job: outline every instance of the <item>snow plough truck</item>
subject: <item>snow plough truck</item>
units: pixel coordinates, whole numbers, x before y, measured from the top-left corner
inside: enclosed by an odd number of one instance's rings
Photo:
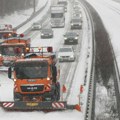
[[[15,61],[13,66],[11,67],[9,67],[8,73],[8,77],[14,81],[14,89],[13,91],[14,101],[6,101],[8,102],[2,101],[0,102],[0,106],[4,108],[5,110],[26,111],[38,110],[49,111],[63,110],[70,109],[75,109],[79,110],[79,105],[68,105],[66,101],[60,100],[60,85],[59,81],[60,71],[57,66],[56,63],[56,56],[53,52],[52,53],[53,49],[52,47],[44,47],[45,48],[47,48],[47,52],[43,53],[43,47],[41,49],[40,47],[39,52],[32,52],[28,54],[23,58]]]
[[[15,28],[14,30],[11,24],[0,24],[0,43],[4,41],[4,40],[12,37],[16,37],[17,35]]]
[[[14,38],[9,38],[0,44],[0,71],[7,71],[9,66],[11,66],[14,62],[16,60],[22,57],[27,53],[29,52],[30,46],[30,40],[29,38],[21,37],[12,37]]]

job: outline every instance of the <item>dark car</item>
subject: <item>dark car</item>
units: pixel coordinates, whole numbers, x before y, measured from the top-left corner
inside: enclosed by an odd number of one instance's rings
[[[82,29],[82,20],[79,18],[73,18],[71,21],[71,29]]]
[[[78,33],[71,31],[67,32],[64,34],[64,44],[73,44],[71,45],[75,44],[79,44],[78,43],[79,36]]]
[[[45,28],[41,30],[41,38],[53,38],[53,30],[50,28]]]

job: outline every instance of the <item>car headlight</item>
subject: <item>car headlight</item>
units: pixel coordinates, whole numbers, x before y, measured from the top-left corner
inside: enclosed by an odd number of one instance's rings
[[[70,24],[73,25],[73,23]]]
[[[61,58],[61,56],[58,56],[58,58]]]
[[[75,56],[71,55],[70,57],[73,58]]]
[[[78,39],[78,37],[75,37],[75,39]]]
[[[45,35],[43,33],[40,35]]]
[[[65,40],[68,38],[64,37]]]
[[[2,57],[2,54],[0,54],[0,57]]]

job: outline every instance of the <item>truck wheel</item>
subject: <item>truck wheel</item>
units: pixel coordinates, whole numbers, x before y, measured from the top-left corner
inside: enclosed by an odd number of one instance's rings
[[[14,101],[22,101],[22,96],[18,93],[14,93]]]
[[[56,96],[56,100],[59,101],[60,99],[60,85],[57,81],[56,86],[56,94],[55,92]]]

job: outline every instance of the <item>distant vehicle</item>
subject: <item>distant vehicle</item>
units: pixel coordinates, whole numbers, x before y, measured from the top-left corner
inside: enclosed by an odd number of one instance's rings
[[[13,37],[15,38],[10,38],[6,40],[2,43],[0,45],[0,71],[7,71],[9,66],[13,65],[14,62],[18,59],[19,59],[28,53],[29,53],[30,45],[30,40],[31,42],[30,38],[20,37],[22,38],[18,37]]]
[[[74,5],[73,8],[75,10],[81,10],[81,9],[78,5]]]
[[[64,44],[78,44],[78,40],[79,36],[76,32],[70,31],[68,33],[67,31],[64,35]]]
[[[14,30],[11,24],[0,24],[0,42],[3,42],[5,38],[6,39],[13,37],[16,37],[17,35],[16,30]]]
[[[53,38],[53,32],[52,28],[43,28],[41,31],[41,38]]]
[[[59,62],[68,61],[68,62],[71,61],[71,62],[75,61],[75,54],[73,49],[70,45],[70,47],[61,47],[59,50],[58,54],[58,58]]]
[[[72,11],[74,12],[73,13],[81,14],[82,13],[81,10],[77,9],[76,9]]]
[[[67,3],[68,5],[67,0],[59,0],[58,3],[59,5],[63,5],[65,9],[65,12],[67,12]]]
[[[36,22],[32,24],[32,30],[40,30],[41,28],[41,24],[38,22]]]
[[[73,18],[71,21],[71,29],[82,29],[82,20],[77,18]]]
[[[56,5],[55,6],[51,6],[51,27],[54,27],[52,28],[56,27],[57,28],[66,26],[65,25],[65,13],[64,6]]]
[[[82,21],[82,14],[81,13],[73,12],[72,15],[72,19],[81,19]]]

